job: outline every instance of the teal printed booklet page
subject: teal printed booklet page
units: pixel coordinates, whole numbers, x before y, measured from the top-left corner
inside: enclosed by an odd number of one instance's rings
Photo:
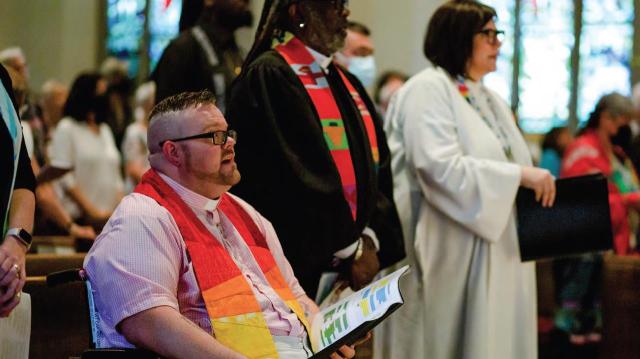
[[[399,287],[400,278],[410,269],[407,265],[384,277],[328,307],[322,310],[315,316],[311,325],[310,342],[315,355],[311,358],[327,358],[342,345],[351,345],[363,337],[379,323],[404,303]]]

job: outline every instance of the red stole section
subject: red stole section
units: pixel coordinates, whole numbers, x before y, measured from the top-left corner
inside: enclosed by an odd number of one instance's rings
[[[240,270],[225,249],[170,186],[153,169],[145,173],[139,185],[135,188],[135,192],[149,196],[155,200],[169,211],[177,224],[193,263],[197,280],[202,292],[226,281],[242,275]],[[262,270],[266,273],[273,268],[275,262],[269,251],[265,238],[247,212],[230,196],[225,194],[221,198],[217,209],[226,215],[248,245]]]
[[[343,119],[328,82],[323,71],[301,41],[287,33],[287,39],[284,43],[276,45],[275,48],[287,62],[298,77],[307,91],[319,116],[325,139],[341,179],[345,199],[350,207],[353,219],[356,220],[357,210],[357,183],[348,140]],[[337,67],[341,77],[360,113],[364,124],[371,149],[373,160],[377,170],[379,156],[376,135],[372,117],[361,97],[340,69]]]

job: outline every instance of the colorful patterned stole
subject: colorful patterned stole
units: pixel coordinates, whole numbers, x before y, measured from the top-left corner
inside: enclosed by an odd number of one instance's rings
[[[283,42],[274,41],[274,48],[285,60],[291,67],[302,83],[310,97],[319,116],[325,139],[341,179],[344,196],[350,207],[354,221],[357,214],[357,186],[354,168],[349,147],[349,142],[341,114],[323,70],[306,48],[302,42],[291,34],[287,33]],[[378,146],[375,129],[372,117],[359,94],[341,70],[336,66],[343,82],[350,94],[360,113],[368,137],[374,164],[377,170],[379,160]]]
[[[226,250],[171,187],[163,180],[155,170],[151,169],[143,177],[135,192],[143,194],[153,199],[169,211],[177,224],[192,261],[196,278],[212,325],[214,337],[224,345],[250,358],[278,358],[277,351],[265,319],[250,286],[242,273]],[[225,214],[247,244],[269,283],[287,305],[297,316],[309,333],[309,326],[302,307],[293,294],[277,266],[264,237],[249,214],[229,195],[225,194],[220,199],[218,210]]]

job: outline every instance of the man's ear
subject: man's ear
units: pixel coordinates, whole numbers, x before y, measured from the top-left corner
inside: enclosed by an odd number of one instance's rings
[[[170,141],[168,141],[163,144],[162,149],[162,153],[165,159],[175,167],[180,167],[183,161],[183,152],[179,145]]]

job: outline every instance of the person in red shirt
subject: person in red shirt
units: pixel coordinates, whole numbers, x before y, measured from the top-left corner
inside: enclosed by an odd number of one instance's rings
[[[612,93],[604,96],[599,100],[586,125],[574,142],[565,150],[561,170],[561,177],[569,177],[601,172],[608,179],[609,197],[613,235],[613,245],[615,253],[619,255],[631,254],[635,245],[635,234],[638,227],[638,209],[640,209],[640,194],[637,178],[632,165],[621,148],[612,143],[612,139],[621,127],[629,123],[633,110],[631,102],[628,98],[617,93]],[[554,263],[557,286],[557,298],[561,307],[556,315],[555,323],[558,328],[567,332],[571,343],[577,345],[600,341],[601,316],[600,305],[600,290],[602,259],[601,254],[588,254],[578,258],[562,259]]]

